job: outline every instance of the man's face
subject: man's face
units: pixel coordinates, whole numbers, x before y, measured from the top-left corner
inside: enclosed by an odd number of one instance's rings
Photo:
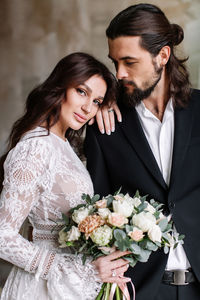
[[[163,68],[159,66],[158,55],[154,59],[149,52],[141,47],[139,43],[140,37],[135,36],[133,37],[119,37],[113,40],[108,39],[109,49],[109,56],[115,65],[116,71],[116,75],[120,83],[121,88],[125,101],[132,106],[134,106],[139,103],[144,99],[150,96],[150,95],[157,85],[161,77]]]

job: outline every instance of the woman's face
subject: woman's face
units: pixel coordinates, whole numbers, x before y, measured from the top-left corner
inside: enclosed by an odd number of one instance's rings
[[[103,101],[107,88],[106,82],[98,75],[94,75],[82,84],[75,87],[68,88],[66,92],[66,98],[63,103],[61,107],[61,111],[60,118],[58,122],[59,127],[64,131],[70,128],[74,130],[78,130],[93,117],[95,116],[97,112],[100,105]]]

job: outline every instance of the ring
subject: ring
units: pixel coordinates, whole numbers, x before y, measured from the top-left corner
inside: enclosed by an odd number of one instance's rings
[[[113,112],[115,110],[113,108],[109,108],[108,111],[108,113]]]
[[[116,277],[116,275],[117,275],[115,270],[113,270],[112,273],[112,277]]]

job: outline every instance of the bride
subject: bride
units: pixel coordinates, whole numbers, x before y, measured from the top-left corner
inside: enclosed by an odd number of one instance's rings
[[[10,135],[8,151],[1,159],[1,168],[0,225],[0,257],[10,262],[14,265],[1,294],[1,300],[40,300],[94,300],[98,293],[102,282],[109,282],[124,283],[130,280],[122,276],[127,269],[127,262],[119,257],[125,254],[118,251],[106,257],[100,258],[93,263],[88,259],[85,265],[81,263],[81,258],[72,254],[69,250],[59,248],[58,241],[58,232],[64,224],[55,227],[55,223],[72,207],[82,202],[81,195],[85,193],[93,194],[92,182],[86,169],[73,150],[70,144],[73,140],[76,134],[80,134],[80,130],[89,120],[95,116],[100,106],[108,104],[109,99],[115,98],[116,84],[114,77],[103,64],[87,54],[81,53],[74,53],[67,56],[60,61],[47,79],[30,93],[27,99],[25,114],[14,125]],[[33,228],[32,241],[26,239],[18,232],[27,217]]]

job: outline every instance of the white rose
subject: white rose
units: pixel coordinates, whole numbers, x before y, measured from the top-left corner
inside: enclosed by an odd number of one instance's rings
[[[148,231],[148,237],[154,242],[161,242],[162,233],[160,227],[157,225],[153,225]]]
[[[68,246],[66,244],[67,240],[67,232],[64,231],[64,227],[59,233],[59,237],[58,240],[61,245],[58,247],[63,248]]]
[[[99,208],[98,210],[98,214],[104,219],[106,219],[108,217],[111,212],[108,208]]]
[[[72,218],[74,222],[78,224],[89,215],[90,207],[86,208],[88,207],[80,207],[79,209],[75,210],[74,211],[72,215]]]
[[[146,206],[145,211],[149,211],[152,215],[153,214],[156,212],[156,209],[150,204],[146,201],[143,203],[147,204],[147,208]]]
[[[132,212],[133,212],[133,208],[134,208],[131,202],[127,200],[122,200],[124,201],[118,200],[113,200],[113,211],[116,213],[118,213],[124,216],[124,217],[128,217],[131,216]]]
[[[137,197],[133,197],[135,198],[131,198],[131,202],[134,207],[138,207],[141,203],[141,200]]]
[[[104,225],[104,226],[99,227],[93,231],[90,237],[94,243],[95,243],[100,246],[104,246],[108,244],[112,238],[112,230],[108,225]]]
[[[133,224],[140,228],[143,232],[147,232],[152,226],[156,224],[156,220],[155,216],[154,216],[149,212],[142,212],[138,214],[135,214],[132,219]]]
[[[72,226],[70,230],[70,231],[67,232],[67,240],[70,241],[74,241],[78,240],[81,234],[77,227],[73,226]]]

